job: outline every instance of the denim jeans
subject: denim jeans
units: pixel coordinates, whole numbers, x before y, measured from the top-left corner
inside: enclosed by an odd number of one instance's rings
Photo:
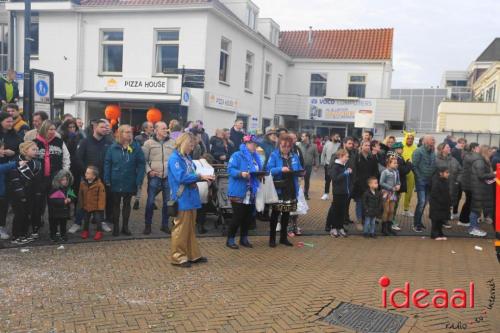
[[[355,208],[356,216],[357,221],[362,221],[363,217],[363,212],[362,199],[361,197],[356,199],[355,198],[356,206]]]
[[[478,221],[480,214],[479,214],[475,212],[471,211],[469,218],[470,225],[469,227],[469,231],[471,231],[479,228],[479,224]]]
[[[169,199],[170,195],[170,191],[168,181],[168,177],[163,179],[159,177],[148,177],[148,188],[147,193],[148,193],[145,211],[145,224],[151,225],[153,216],[155,198],[158,193],[162,192],[163,201],[162,210],[162,226],[168,226],[168,218],[167,203]]]
[[[363,233],[368,234],[375,234],[375,217],[370,217],[366,216],[364,222],[364,226]]]
[[[418,200],[414,216],[414,227],[420,227],[424,225],[422,221],[425,207],[429,199],[430,189],[430,182],[428,181],[417,180],[416,184],[416,188],[417,196]]]

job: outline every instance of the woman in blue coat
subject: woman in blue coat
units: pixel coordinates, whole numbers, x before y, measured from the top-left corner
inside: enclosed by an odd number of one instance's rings
[[[289,246],[294,246],[287,238],[287,229],[290,218],[290,212],[296,211],[297,207],[297,200],[299,189],[298,175],[295,171],[299,171],[303,169],[298,155],[292,152],[293,140],[289,134],[283,134],[279,136],[278,147],[270,156],[267,165],[266,170],[271,172],[275,185],[279,199],[279,203],[272,206],[272,210],[270,228],[270,234],[269,247],[276,247],[276,229],[279,217],[281,214],[281,220],[280,243]]]
[[[171,235],[171,256],[172,264],[181,267],[191,267],[191,263],[199,263],[208,262],[207,258],[201,256],[195,233],[195,228],[197,211],[201,206],[201,201],[196,182],[214,180],[214,176],[203,176],[195,174],[196,168],[190,157],[196,143],[195,136],[190,133],[184,133],[176,139],[175,149],[168,161],[168,178],[171,194],[171,200],[178,201],[178,215],[174,220]]]
[[[145,172],[145,160],[143,152],[141,148],[137,142],[133,141],[133,135],[132,128],[128,125],[121,125],[118,129],[116,133],[117,138],[115,143],[110,146],[106,153],[104,164],[104,180],[106,185],[110,188],[112,193],[113,213],[113,236],[119,236],[120,232],[119,226],[120,210],[121,203],[123,202],[122,215],[122,226],[121,233],[130,237],[131,233],[128,226],[131,208],[131,198],[136,192],[143,180]]]
[[[233,211],[233,216],[229,228],[226,246],[232,249],[237,249],[239,248],[235,241],[236,233],[240,227],[240,245],[249,248],[253,247],[248,240],[248,234],[249,226],[253,220],[255,209],[255,198],[260,182],[257,175],[251,173],[262,171],[262,162],[259,155],[256,152],[256,144],[254,136],[248,135],[243,138],[243,143],[238,151],[231,156],[228,166],[229,180],[228,196],[231,202]]]

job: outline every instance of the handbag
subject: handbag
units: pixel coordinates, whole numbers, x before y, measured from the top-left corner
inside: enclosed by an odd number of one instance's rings
[[[177,199],[175,200],[168,200],[167,205],[167,212],[168,216],[173,217],[175,217],[174,218],[178,216],[178,200],[183,193],[185,188],[186,187],[182,184],[181,184],[176,194]]]

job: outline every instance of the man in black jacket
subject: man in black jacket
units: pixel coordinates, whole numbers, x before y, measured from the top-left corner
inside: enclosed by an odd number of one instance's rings
[[[467,145],[467,140],[464,138],[459,138],[454,148],[452,149],[451,154],[460,164],[462,167],[463,165],[463,160],[465,152],[464,150],[466,143]],[[456,220],[457,219],[459,218],[458,209],[458,207],[462,197],[462,191],[460,183],[459,182],[458,189],[458,197],[457,202],[453,207],[452,219]]]
[[[77,150],[77,154],[76,161],[78,164],[79,169],[84,173],[88,166],[93,166],[98,168],[100,176],[104,175],[104,162],[106,153],[108,149],[113,143],[111,138],[109,135],[109,125],[105,120],[101,119],[96,121],[94,128],[93,135],[81,140]],[[106,217],[107,221],[112,221],[112,208],[111,191],[106,188]],[[80,230],[80,228],[83,216],[77,212],[75,223],[67,232],[74,233]],[[102,227],[105,232],[110,232],[111,228],[103,221]]]
[[[230,136],[230,140],[234,143],[235,147],[235,151],[238,151],[241,144],[244,136],[245,134],[243,127],[243,121],[238,119],[237,119],[234,124],[234,125],[231,129]]]

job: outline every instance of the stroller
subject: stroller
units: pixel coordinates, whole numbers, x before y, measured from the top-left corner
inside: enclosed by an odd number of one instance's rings
[[[217,219],[215,223],[216,228],[222,225],[222,234],[225,236],[227,232],[226,229],[227,226],[226,221],[227,218],[231,218],[232,214],[232,206],[228,196],[229,176],[227,172],[227,166],[222,164],[213,164],[212,167],[214,168],[216,179],[212,185],[210,190],[211,194],[211,208],[212,208],[210,212],[216,215]]]

